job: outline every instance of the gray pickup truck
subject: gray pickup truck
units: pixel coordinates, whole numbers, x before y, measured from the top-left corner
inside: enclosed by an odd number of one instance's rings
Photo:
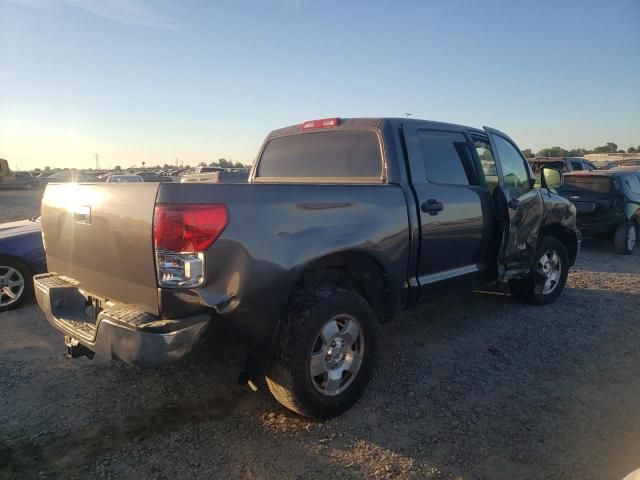
[[[271,132],[262,146],[247,184],[170,183],[48,185],[43,197],[41,222],[50,273],[34,277],[37,300],[50,323],[64,334],[69,356],[98,354],[144,367],[173,361],[192,351],[205,332],[233,323],[251,346],[242,377],[252,388],[266,385],[280,403],[303,415],[322,419],[340,414],[358,399],[372,374],[376,344],[376,323],[389,321],[400,312],[448,292],[507,282],[516,299],[535,304],[551,303],[560,295],[581,244],[573,205],[553,190],[563,182],[560,171],[544,168],[539,189],[528,165],[514,142],[502,132],[413,119],[330,119],[312,121]]]

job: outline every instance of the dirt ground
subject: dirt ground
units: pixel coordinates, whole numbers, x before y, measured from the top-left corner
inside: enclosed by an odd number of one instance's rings
[[[509,295],[492,292],[476,292],[442,301],[414,311],[381,328],[377,371],[364,397],[342,417],[323,423],[309,421],[283,409],[264,392],[254,393],[236,383],[242,367],[242,346],[231,330],[214,328],[200,351],[184,361],[156,370],[144,370],[99,359],[64,359],[62,337],[52,329],[34,304],[0,315],[0,478],[146,478],[309,478],[620,479],[640,465],[640,251],[630,256],[615,255],[607,243],[586,242],[565,291],[554,305],[535,307],[518,304]]]

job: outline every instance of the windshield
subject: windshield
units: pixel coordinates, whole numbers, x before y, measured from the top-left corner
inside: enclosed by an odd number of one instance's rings
[[[564,176],[564,189],[569,190],[584,190],[599,193],[609,193],[615,191],[615,183],[613,179],[606,177],[588,176],[590,177],[570,176]]]

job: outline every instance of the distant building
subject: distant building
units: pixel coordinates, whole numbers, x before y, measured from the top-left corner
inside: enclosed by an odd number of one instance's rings
[[[640,153],[604,153],[600,154],[587,154],[583,156],[588,160],[594,162],[614,162],[622,160],[636,158],[640,158]]]

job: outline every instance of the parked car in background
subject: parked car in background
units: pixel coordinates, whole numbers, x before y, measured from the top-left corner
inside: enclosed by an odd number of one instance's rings
[[[142,171],[135,173],[135,174],[141,177],[144,182],[172,182],[172,178],[168,176],[164,176],[154,171]]]
[[[114,174],[108,176],[104,182],[111,183],[140,183],[144,181],[140,175],[126,174]]]
[[[443,295],[499,282],[508,284],[516,299],[538,305],[553,303],[561,293],[579,249],[580,235],[575,228],[575,207],[553,190],[561,184],[562,172],[544,167],[539,189],[516,143],[500,131],[412,119],[377,118],[357,119],[332,118],[311,121],[272,132],[264,142],[248,183],[214,185],[209,183],[146,184],[134,189],[114,184],[80,185],[72,191],[77,207],[65,202],[70,190],[66,185],[48,185],[42,201],[42,222],[50,273],[35,277],[37,300],[51,325],[63,333],[70,357],[97,354],[143,366],[158,366],[184,356],[195,347],[209,325],[233,324],[249,347],[242,382],[267,387],[281,404],[305,416],[324,418],[338,415],[359,399],[372,373],[377,344],[387,349],[384,338],[376,339],[378,322],[388,322],[402,311]]]
[[[538,175],[542,167],[548,167],[562,170],[563,172],[584,171],[592,171],[597,169],[595,164],[581,157],[539,157],[531,159],[527,159],[532,168],[534,174]]]
[[[49,183],[66,183],[70,182],[85,183],[98,182],[101,180],[94,175],[85,172],[67,171],[62,171],[47,176],[38,178],[38,184],[45,185]]]
[[[21,173],[14,173],[11,178],[5,182],[0,183],[0,188],[7,189],[29,189],[33,188],[38,185],[37,179],[29,175]]]
[[[33,283],[32,278],[34,274],[46,272],[46,259],[43,244],[39,219],[32,219],[0,224],[0,311],[16,308],[33,293]]]
[[[206,173],[194,174],[185,174],[180,177],[180,183],[195,183],[199,182],[220,183],[246,183],[250,174],[247,170],[240,171],[222,170],[224,171],[218,171]]]
[[[595,162],[596,168],[598,170],[608,170],[612,168],[615,168],[619,166],[618,163],[611,161],[608,161],[604,162]]]
[[[570,173],[565,175],[563,187],[557,191],[576,206],[577,214],[577,226],[585,236],[597,236],[606,235],[611,236],[616,252],[623,254],[631,254],[636,247],[640,231],[640,167],[619,167],[608,170],[590,172]]]
[[[640,159],[623,159],[625,160],[621,160],[618,162],[618,166],[624,167],[629,166],[640,166]]]

